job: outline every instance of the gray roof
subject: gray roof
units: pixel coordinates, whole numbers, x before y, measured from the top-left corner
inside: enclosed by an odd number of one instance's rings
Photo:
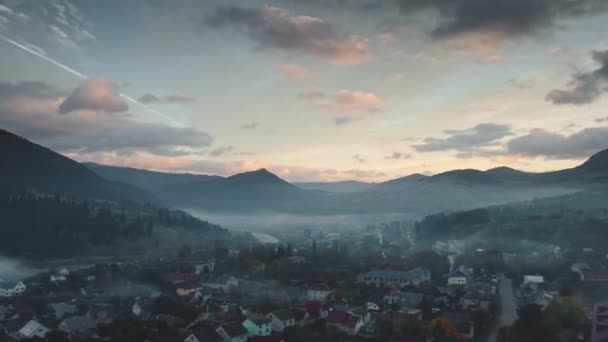
[[[424,297],[424,293],[402,292],[400,296],[399,302],[401,307],[405,308],[414,309],[418,307],[422,301]]]
[[[426,269],[421,268],[417,268],[410,271],[404,271],[382,270],[373,270],[369,272],[365,275],[366,277],[379,278],[393,279],[409,281],[426,279],[430,277],[430,272]]]
[[[272,312],[272,314],[273,314],[282,321],[286,321],[292,319],[296,319],[291,311],[292,310],[285,309],[283,310],[277,310]]]
[[[49,305],[52,310],[53,311],[56,318],[62,318],[67,315],[69,314],[73,314],[77,312],[77,308],[76,305],[64,303],[54,303]]]
[[[66,319],[61,323],[67,325],[67,326],[71,332],[84,332],[95,329],[97,325],[96,321],[88,315],[84,315],[80,316],[74,316]]]
[[[220,327],[231,337],[235,337],[238,336],[245,335],[248,333],[244,326],[240,323],[240,322],[236,321],[234,322],[225,324]]]

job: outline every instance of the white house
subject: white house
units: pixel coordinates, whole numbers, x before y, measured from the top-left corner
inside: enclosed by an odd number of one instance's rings
[[[431,277],[430,271],[422,268],[417,268],[410,271],[377,270],[373,270],[363,275],[363,282],[367,285],[373,285],[378,287],[382,286],[387,287],[396,287],[412,286],[417,286],[424,282],[429,281]]]
[[[195,272],[196,274],[200,274],[206,272],[213,272],[215,267],[215,260],[212,259],[204,263],[196,264],[195,267]]]
[[[67,279],[70,273],[66,268],[64,268],[59,271],[55,273],[50,275],[50,281],[53,282],[62,282],[67,281]]]
[[[0,297],[12,297],[24,294],[27,288],[25,284],[21,281],[13,285],[11,285],[7,283],[1,283],[0,286]]]
[[[521,289],[530,288],[528,289],[536,290],[538,287],[538,285],[544,283],[544,277],[539,275],[525,275],[522,283],[520,286]]]
[[[18,331],[18,336],[24,339],[30,339],[36,337],[40,338],[44,338],[51,330],[46,327],[38,322],[33,320],[31,320],[24,326]]]
[[[295,318],[292,312],[286,309],[287,310],[280,310],[274,311],[266,315],[267,318],[271,319],[272,330],[275,332],[282,332],[284,329],[295,325]]]
[[[472,270],[464,266],[460,266],[453,269],[448,273],[447,284],[453,286],[464,286],[468,284],[472,276]]]
[[[232,288],[235,288],[239,286],[239,282],[235,277],[228,275],[222,275],[210,278],[201,282],[201,286],[210,288],[215,289],[220,289],[226,291]]]
[[[323,301],[327,299],[327,298],[331,293],[332,292],[327,284],[316,284],[307,289],[306,299],[308,300]]]

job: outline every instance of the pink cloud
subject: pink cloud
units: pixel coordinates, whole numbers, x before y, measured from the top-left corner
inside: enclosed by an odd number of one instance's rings
[[[384,105],[382,99],[375,94],[370,92],[366,92],[349,90],[341,90],[335,97],[337,105],[344,108],[349,109],[360,109],[365,110],[371,112],[378,112],[382,111]]]
[[[73,93],[64,100],[59,107],[59,112],[64,113],[79,110],[89,110],[109,112],[122,112],[127,110],[128,106],[124,99],[118,94],[114,90],[112,83],[104,79],[87,79],[80,86],[75,89]]]
[[[320,81],[321,77],[318,71],[311,69],[305,67],[300,65],[294,64],[284,64],[279,67],[279,72],[286,78],[293,81]]]

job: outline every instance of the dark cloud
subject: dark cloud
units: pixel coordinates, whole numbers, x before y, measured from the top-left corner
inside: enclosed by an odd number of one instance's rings
[[[258,123],[256,121],[252,121],[252,122],[242,125],[240,128],[244,130],[253,130],[257,128],[258,127]]]
[[[139,102],[147,104],[160,103],[185,103],[194,102],[195,98],[190,96],[177,94],[164,96],[160,97],[149,93],[146,93],[138,99]]]
[[[233,150],[233,146],[229,145],[227,146],[221,146],[214,149],[210,151],[210,155],[214,157],[218,157],[226,154],[227,153],[232,151]]]
[[[368,160],[365,158],[364,158],[358,154],[355,154],[353,157],[354,160],[359,163],[364,163]]]
[[[409,14],[413,12],[429,10],[434,11],[439,15],[438,23],[431,33],[434,38],[441,39],[452,36],[474,32],[500,32],[512,37],[535,34],[541,30],[554,27],[558,19],[569,18],[605,11],[608,7],[608,2],[600,0],[396,0],[404,13]]]
[[[0,126],[6,129],[27,137],[59,151],[70,153],[82,153],[113,152],[126,155],[138,152],[167,156],[191,154],[211,144],[212,140],[210,135],[195,129],[186,127],[175,127],[163,124],[136,121],[129,115],[92,111],[75,110],[66,115],[59,114],[61,97],[51,96],[57,93],[53,88],[41,83],[22,83],[18,84],[0,83]],[[99,99],[93,99],[89,96],[78,97],[89,109],[100,107],[90,105],[98,103]],[[107,95],[105,91],[97,92],[102,98]]]
[[[207,21],[212,27],[230,27],[244,31],[263,48],[275,48],[287,51],[297,51],[323,58],[334,64],[349,65],[363,63],[371,58],[367,41],[361,37],[339,33],[328,23],[318,18],[307,16],[295,15],[281,8],[268,6],[261,8],[250,8],[223,6],[217,8],[215,14]]]
[[[88,110],[108,112],[122,112],[127,110],[128,106],[126,102],[120,95],[116,93],[110,81],[102,79],[87,79],[80,86],[75,89],[73,93],[66,98],[61,104],[59,108],[59,113],[66,113],[79,110]]]
[[[591,72],[575,74],[568,83],[566,89],[557,89],[552,91],[547,95],[546,99],[555,104],[568,104],[581,105],[591,103],[600,97],[603,93],[608,92],[608,50],[603,51],[592,51],[592,59],[599,64],[599,67]]]
[[[511,129],[509,125],[486,123],[474,126],[474,127],[462,130],[443,130],[447,137],[443,138],[437,138],[429,137],[424,139],[423,143],[411,146],[417,151],[422,152],[449,151],[455,151],[463,156],[469,153],[476,152],[482,152],[485,147],[495,146],[499,144],[499,140],[507,136],[512,135]]]
[[[333,120],[334,124],[339,125],[345,125],[352,122],[354,119],[351,117],[339,116],[341,117],[335,117]]]
[[[586,128],[569,135],[549,132],[541,129],[537,129],[533,130],[527,134],[510,140],[507,144],[508,153],[531,157],[543,157],[551,159],[572,159],[585,158],[601,150],[608,148],[608,127],[598,127],[596,128]]]
[[[600,123],[608,122],[608,117],[599,117],[601,118],[597,118],[596,117],[595,122]]]
[[[399,152],[394,151],[391,155],[386,156],[385,159],[391,159],[395,160],[404,159],[409,159],[412,157],[411,154]]]
[[[349,176],[359,178],[377,178],[386,177],[386,175],[384,172],[376,170],[372,170],[350,169],[351,170],[347,170],[343,171],[343,173]]]

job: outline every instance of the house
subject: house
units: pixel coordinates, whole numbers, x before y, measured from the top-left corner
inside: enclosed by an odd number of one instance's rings
[[[525,275],[523,281],[521,285],[521,289],[529,288],[533,290],[535,290],[538,286],[538,284],[540,284],[544,282],[544,277],[539,275]]]
[[[322,283],[320,284],[316,284],[312,286],[307,289],[306,298],[307,300],[318,301],[322,301],[326,300],[329,295],[330,295],[332,291],[331,290],[327,284]]]
[[[194,273],[169,273],[165,276],[167,280],[168,280],[173,284],[175,285],[193,281],[197,279],[198,275]]]
[[[452,269],[448,274],[447,281],[448,286],[465,286],[471,281],[473,271],[469,268],[461,265]]]
[[[53,282],[63,282],[67,281],[68,277],[70,274],[69,270],[68,270],[65,268],[64,268],[59,271],[50,275],[50,281]]]
[[[327,318],[328,312],[329,312],[320,301],[306,301],[304,304],[304,308],[306,312],[306,320],[313,322],[317,320]]]
[[[248,332],[248,337],[257,336],[267,336],[271,335],[272,331],[272,320],[266,317],[260,317],[256,316],[254,317],[250,317],[245,320],[242,324]]]
[[[0,283],[0,297],[13,297],[24,294],[27,288],[25,284],[20,281],[15,284],[4,282]]]
[[[592,321],[591,342],[608,342],[608,303],[605,302],[595,303],[593,310]]]
[[[224,342],[243,342],[247,341],[248,337],[248,332],[240,322],[236,321],[219,326],[216,331],[222,338]]]
[[[75,336],[89,336],[96,332],[97,321],[87,314],[79,316],[73,316],[65,319],[59,324],[58,329],[70,335]]]
[[[68,315],[72,315],[76,314],[78,310],[76,305],[72,304],[64,303],[54,303],[49,305],[49,309],[53,314],[56,319],[60,320],[67,316]]]
[[[135,317],[142,318],[148,316],[150,313],[153,302],[151,299],[138,299],[140,300],[136,300],[132,307],[132,312]]]
[[[384,295],[383,300],[384,304],[389,305],[397,304],[399,301],[401,290],[398,288],[392,288]]]
[[[360,316],[356,315],[352,313],[339,310],[331,310],[328,315],[326,321],[327,327],[333,327],[342,332],[350,336],[354,336],[358,334],[360,329],[363,327],[363,321]]]
[[[214,276],[202,281],[201,284],[204,287],[215,289],[220,289],[226,291],[232,288],[235,288],[239,286],[239,282],[235,277],[228,275],[221,275],[217,276]]]
[[[491,297],[487,294],[483,292],[477,291],[468,291],[461,299],[461,305],[463,310],[480,309],[489,312],[492,301]]]
[[[608,282],[608,271],[593,271],[589,270],[587,271],[583,271],[581,275],[581,281],[590,282]]]
[[[215,260],[213,259],[207,261],[203,263],[197,264],[195,266],[195,274],[199,274],[207,272],[213,272],[215,268]]]
[[[23,339],[44,338],[51,330],[35,320],[31,320],[21,328],[18,332],[18,336]]]
[[[201,326],[194,327],[184,340],[184,342],[219,342],[223,341],[222,337],[210,326],[206,325],[199,325]]]
[[[375,320],[389,323],[393,328],[394,333],[400,333],[404,327],[411,326],[412,322],[420,321],[422,319],[422,315],[421,310],[417,309],[407,309],[396,311],[388,310],[378,314]]]
[[[419,307],[422,302],[424,298],[424,294],[422,293],[408,292],[402,292],[400,295],[398,304],[400,309],[415,309]]]
[[[271,319],[272,330],[275,332],[282,332],[284,329],[295,325],[295,318],[293,314],[290,310],[284,309],[286,310],[280,310],[274,311],[266,315],[267,318]]]
[[[392,287],[396,286],[400,287],[409,286],[417,286],[431,279],[431,275],[429,270],[421,268],[417,268],[410,271],[379,270],[373,270],[364,275],[363,276],[363,282],[367,285],[371,286],[371,285],[379,287]]]

